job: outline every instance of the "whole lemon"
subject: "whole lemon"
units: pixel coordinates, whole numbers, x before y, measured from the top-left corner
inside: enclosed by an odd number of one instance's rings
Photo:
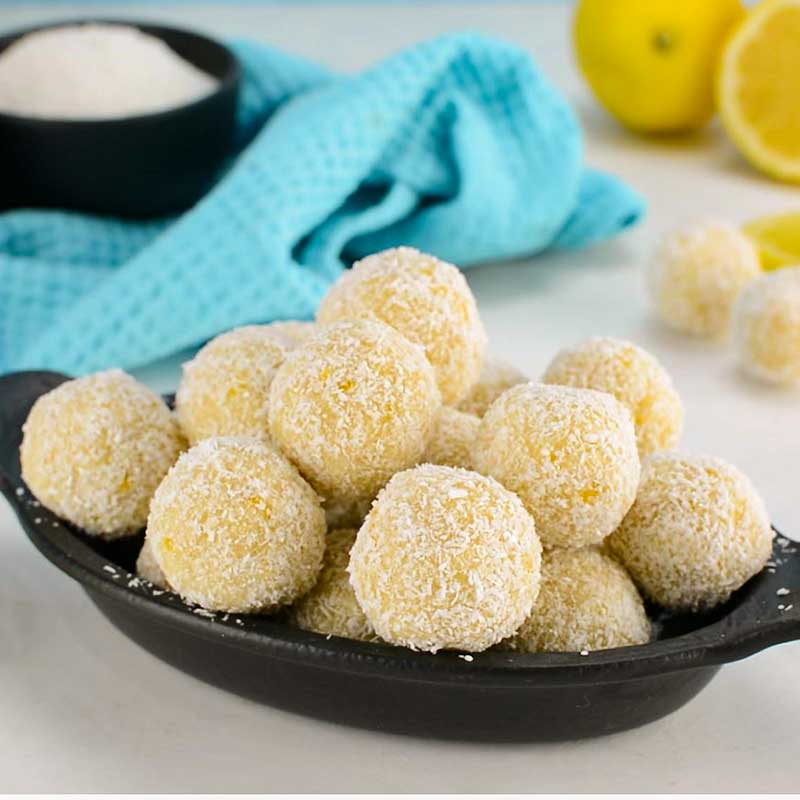
[[[741,0],[579,0],[574,21],[574,44],[580,68],[600,103],[624,125],[636,131],[652,133],[685,131],[698,128],[708,121],[714,110],[714,76],[718,54],[729,30],[745,13]]]

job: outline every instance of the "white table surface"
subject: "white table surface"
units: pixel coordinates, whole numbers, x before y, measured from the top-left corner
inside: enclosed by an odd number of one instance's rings
[[[0,791],[576,791],[790,791],[800,787],[796,757],[800,740],[800,644],[784,645],[725,668],[699,697],[670,717],[635,731],[581,743],[499,746],[441,743],[370,733],[306,719],[243,700],[190,678],[138,648],[101,617],[75,583],[56,571],[29,545],[6,505],[0,503]],[[483,267],[468,273],[495,351],[536,377],[559,346],[593,334],[628,337],[653,351],[671,371],[687,406],[684,447],[720,455],[746,469],[764,494],[775,523],[789,535],[800,536],[800,511],[796,505],[800,443],[800,392],[769,389],[749,382],[737,373],[727,348],[671,335],[653,321],[641,288],[641,267],[658,232],[701,214],[736,220],[800,205],[800,190],[777,185],[754,174],[731,150],[716,127],[688,141],[656,142],[636,139],[620,130],[595,107],[571,64],[566,5],[485,4],[295,5],[115,5],[116,14],[168,20],[223,35],[255,36],[345,70],[358,68],[418,39],[465,26],[506,37],[531,50],[543,68],[573,101],[586,127],[589,162],[622,175],[649,198],[650,214],[638,230],[586,252],[543,256],[527,262]],[[0,29],[66,14],[63,5],[0,8]],[[137,372],[156,389],[174,389],[180,359],[174,358]],[[96,10],[99,6],[69,6],[68,14]]]

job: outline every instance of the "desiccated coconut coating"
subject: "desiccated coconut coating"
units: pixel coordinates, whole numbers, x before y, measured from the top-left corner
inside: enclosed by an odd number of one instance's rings
[[[276,321],[263,326],[268,334],[277,337],[283,344],[291,349],[303,343],[312,335],[316,332],[317,327],[314,323],[309,321],[289,320],[283,321]]]
[[[677,330],[700,336],[721,337],[727,333],[732,307],[740,290],[760,273],[760,264],[757,252],[749,238],[736,227],[726,222],[704,221],[665,236],[654,251],[647,274],[647,285],[658,314],[665,323]]]
[[[644,644],[650,640],[651,627],[641,598],[632,580],[623,567],[593,547],[579,549],[550,549],[543,553],[539,595],[530,615],[514,635],[503,643],[504,647],[521,652],[581,652]]]
[[[20,451],[22,476],[38,500],[47,508],[90,534],[112,539],[133,533],[145,526],[150,500],[154,491],[185,445],[177,424],[164,402],[146,387],[120,370],[110,370],[66,382],[37,399],[23,427],[23,439]]]
[[[351,549],[356,537],[356,531],[352,529],[338,529],[328,534],[322,570],[313,588],[294,604],[290,612],[290,619],[297,627],[322,634],[367,641],[377,641],[378,638],[357,601],[349,580],[348,567]]]
[[[420,461],[441,402],[434,373],[422,349],[385,324],[362,320],[329,325],[291,353],[274,378],[270,395],[270,433],[273,440],[325,499],[346,503],[372,499],[393,474]]]
[[[269,325],[240,327],[216,337],[203,347],[190,362],[183,365],[183,375],[176,397],[176,410],[181,427],[191,444],[213,436],[251,436],[261,438],[267,438],[269,388],[277,370],[291,348],[289,341]]]
[[[586,389],[530,383],[511,387],[494,402],[482,420],[472,451],[474,469],[490,475],[519,496],[536,521],[537,531],[545,547],[579,547],[598,543],[615,529],[633,502],[641,472],[631,412],[610,394]]]
[[[166,580],[162,571],[155,558],[149,538],[145,537],[143,544],[136,562],[136,574],[140,577],[157,587],[162,588],[168,588]]]
[[[462,412],[444,405],[440,410],[435,422],[429,442],[421,460],[428,463],[456,467],[471,468],[471,448],[481,420],[475,415]]]
[[[443,403],[456,406],[478,378],[486,344],[486,336],[473,295],[464,277],[457,267],[409,247],[398,247],[369,256],[353,265],[352,269],[345,271],[324,297],[317,312],[317,320],[324,323],[356,319],[377,320],[393,327],[413,342],[421,345],[435,370]]]
[[[482,417],[494,401],[506,390],[516,385],[529,382],[529,378],[515,367],[490,355],[484,359],[478,379],[458,406],[459,410]]]
[[[654,451],[673,448],[679,440],[683,422],[683,406],[669,375],[654,356],[631,342],[608,337],[593,337],[575,346],[560,351],[547,367],[542,380],[546,383],[593,389],[611,393],[630,410],[633,417],[640,458]]]
[[[740,364],[751,374],[765,380],[778,383],[788,383],[800,381],[800,266],[783,268],[762,275],[742,291],[734,308],[733,323],[734,340]]]
[[[320,570],[325,543],[325,517],[316,494],[284,457],[268,444],[257,439],[223,437],[206,439],[181,456],[157,489],[151,505],[147,533],[156,560],[170,586],[185,599],[211,610],[234,612],[264,612],[292,602],[312,587]]]
[[[425,464],[395,475],[380,493],[357,536],[351,552],[349,571],[358,602],[379,636],[390,643],[433,652],[442,649],[482,651],[513,633],[529,614],[538,590],[541,548],[533,520],[517,497],[493,480],[468,470]]]
[[[654,454],[644,461],[641,482],[635,503],[620,526],[607,540],[608,548],[626,567],[644,594],[662,606],[678,610],[704,610],[724,601],[762,568],[771,554],[772,534],[763,502],[748,478],[735,467],[718,458],[661,452]]]

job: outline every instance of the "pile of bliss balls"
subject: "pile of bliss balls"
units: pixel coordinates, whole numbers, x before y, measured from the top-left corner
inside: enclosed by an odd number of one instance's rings
[[[557,353],[538,383],[490,356],[474,297],[458,268],[409,247],[370,255],[345,273],[322,300],[315,323],[287,322],[238,328],[209,342],[184,369],[174,413],[149,390],[118,369],[73,380],[38,398],[24,426],[21,459],[24,480],[41,503],[90,534],[113,539],[147,528],[137,568],[142,576],[211,611],[283,614],[288,624],[319,633],[422,650],[579,652],[647,643],[652,634],[643,599],[676,611],[700,611],[721,603],[762,568],[770,555],[772,535],[764,505],[746,475],[721,459],[677,453],[683,406],[668,374],[653,356],[628,341],[596,337]]]
[[[718,339],[731,338],[740,365],[751,376],[776,384],[800,384],[800,265],[785,267],[769,272],[761,271],[759,255],[752,241],[738,228],[725,221],[705,220],[667,234],[656,247],[647,272],[647,284],[651,299],[660,318],[674,330],[700,337]]]

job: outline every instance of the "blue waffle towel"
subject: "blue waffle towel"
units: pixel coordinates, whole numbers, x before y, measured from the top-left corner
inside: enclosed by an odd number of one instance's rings
[[[0,216],[0,372],[28,368],[48,368],[79,374],[112,366],[135,367],[199,343],[224,330],[247,323],[312,316],[326,288],[352,259],[396,244],[409,244],[466,267],[481,261],[526,256],[549,247],[577,247],[610,236],[635,222],[644,211],[641,198],[614,178],[583,167],[580,129],[567,103],[542,75],[526,52],[503,42],[468,33],[447,35],[406,50],[355,76],[337,76],[316,65],[249,41],[232,44],[245,69],[235,159],[217,184],[198,205],[177,219],[132,223],[53,211],[14,211]]]

